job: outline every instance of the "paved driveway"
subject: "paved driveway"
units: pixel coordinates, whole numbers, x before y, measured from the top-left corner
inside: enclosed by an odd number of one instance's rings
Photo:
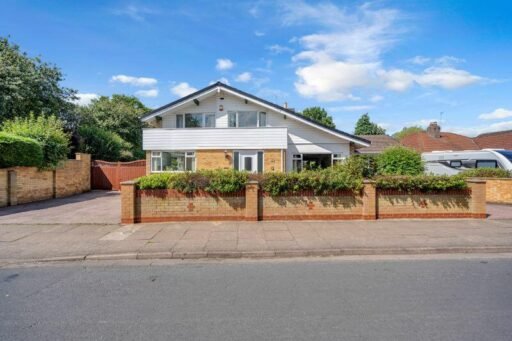
[[[69,197],[49,200],[9,207],[0,208],[0,225],[5,224],[28,224],[32,225],[43,224],[119,224],[120,220],[120,196],[118,192],[110,191],[92,191],[87,193]]]
[[[488,204],[487,207],[487,212],[489,216],[489,219],[495,219],[499,220],[506,219],[512,219],[512,205],[492,204]]]

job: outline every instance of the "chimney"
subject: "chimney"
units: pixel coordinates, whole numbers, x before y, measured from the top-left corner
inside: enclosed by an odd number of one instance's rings
[[[440,138],[440,133],[441,127],[436,123],[438,122],[431,122],[428,127],[427,129],[427,133],[430,137],[435,138]]]

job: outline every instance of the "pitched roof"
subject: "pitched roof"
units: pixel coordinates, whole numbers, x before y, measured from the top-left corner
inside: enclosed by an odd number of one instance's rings
[[[398,145],[399,141],[392,137],[388,135],[357,135],[357,136],[365,139],[371,141],[371,146],[367,147],[356,148],[356,152],[362,154],[369,154],[380,153],[385,149],[391,146]]]
[[[420,152],[427,152],[445,150],[451,150],[455,151],[466,150],[476,150],[481,149],[471,138],[461,135],[453,133],[441,132],[439,138],[435,138],[429,135],[425,132],[418,132],[406,136],[400,140],[401,144],[407,147],[412,148]]]
[[[481,134],[473,139],[478,146],[483,149],[486,148],[492,148],[512,150],[512,130],[503,131],[490,133]]]
[[[165,110],[192,100],[201,95],[217,88],[221,88],[241,96],[270,107],[287,115],[308,123],[308,124],[330,132],[336,135],[340,135],[352,141],[364,146],[366,145],[370,145],[370,141],[367,140],[334,128],[329,127],[302,115],[297,113],[290,109],[278,105],[243,91],[220,82],[215,83],[210,85],[191,94],[151,111],[141,117],[142,120],[147,120],[162,113]]]

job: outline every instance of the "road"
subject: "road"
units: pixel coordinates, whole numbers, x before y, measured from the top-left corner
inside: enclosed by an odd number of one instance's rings
[[[472,257],[440,259],[432,258],[408,259],[320,259],[270,261],[174,262],[86,263],[4,268],[0,270],[0,340],[291,340],[512,340],[512,258],[501,256]]]

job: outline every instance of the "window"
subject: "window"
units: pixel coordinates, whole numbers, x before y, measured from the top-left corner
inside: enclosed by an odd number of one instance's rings
[[[453,160],[455,161],[450,161],[450,167],[454,168],[458,168],[462,167],[462,162],[459,160]]]
[[[196,128],[207,127],[211,128],[215,127],[215,113],[187,113],[185,114],[180,114],[176,115],[176,128]]]
[[[345,158],[342,154],[332,154],[332,164],[333,166],[338,164],[342,163]]]
[[[253,171],[252,164],[253,158],[250,156],[244,156],[244,170],[247,171],[251,172]]]
[[[246,111],[237,111],[239,112],[230,111],[228,114],[228,127],[262,127],[266,126],[266,112]]]
[[[477,160],[476,163],[476,168],[498,168],[496,160]]]
[[[292,167],[293,171],[295,171],[300,172],[302,169],[302,154],[293,154],[292,157]]]
[[[185,152],[177,151],[175,152],[152,152],[151,157],[151,171],[154,172],[177,171],[195,171],[195,152]]]

